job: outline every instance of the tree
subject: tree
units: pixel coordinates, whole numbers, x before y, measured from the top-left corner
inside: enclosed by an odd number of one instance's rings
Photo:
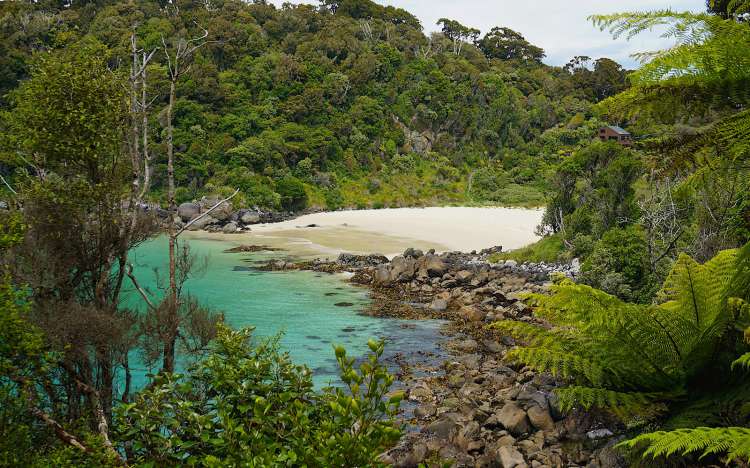
[[[603,57],[595,60],[592,76],[593,86],[596,100],[601,100],[619,93],[623,91],[627,88],[627,74],[620,64],[608,58]]]
[[[126,356],[133,344],[130,338],[134,322],[131,312],[120,308],[120,296],[125,276],[124,265],[127,252],[153,234],[153,220],[125,201],[137,196],[129,180],[131,166],[127,152],[128,103],[125,78],[107,68],[109,51],[96,41],[86,39],[72,47],[38,57],[27,80],[11,96],[14,108],[9,120],[11,132],[6,150],[10,161],[17,168],[18,198],[26,228],[23,239],[2,257],[4,266],[11,274],[14,283],[27,286],[32,321],[44,334],[47,347],[60,354],[46,371],[51,373],[38,378],[58,380],[60,387],[22,385],[30,401],[44,402],[49,406],[31,412],[53,428],[62,441],[79,449],[86,449],[79,438],[70,436],[62,425],[79,420],[89,424],[111,451],[108,426],[112,405],[116,398],[114,382],[118,368],[127,367]]]
[[[197,50],[205,44],[209,32],[203,28],[202,34],[188,40],[181,36],[174,38],[172,46],[168,47],[165,37],[161,37],[164,52],[168,67],[169,81],[169,99],[166,109],[166,128],[168,199],[169,210],[173,217],[177,215],[177,206],[175,196],[174,134],[173,120],[172,118],[175,106],[177,83],[190,68],[189,62]],[[176,345],[179,334],[179,300],[177,274],[177,241],[178,233],[174,224],[173,220],[169,220],[169,287],[166,301],[166,313],[164,317],[166,331],[163,335],[164,341],[162,370],[166,372],[174,372],[176,350]]]
[[[436,24],[442,27],[442,32],[445,37],[452,41],[454,55],[460,55],[464,43],[471,41],[472,43],[476,40],[480,33],[480,31],[474,28],[466,27],[457,21],[444,18],[440,18]]]
[[[519,33],[507,27],[493,27],[482,39],[476,42],[477,45],[487,58],[491,59],[510,60],[517,60],[523,62],[540,63],[545,56],[544,50],[531,44]]]

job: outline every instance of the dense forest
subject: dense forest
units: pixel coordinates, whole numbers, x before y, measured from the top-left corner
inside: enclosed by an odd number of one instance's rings
[[[592,104],[624,89],[626,72],[610,59],[575,58],[565,69],[541,64],[544,52],[511,29],[498,27],[480,37],[477,31],[449,19],[441,20],[442,33],[426,36],[419,21],[408,12],[370,2],[326,2],[319,7],[304,5],[277,8],[265,2],[185,2],[174,4],[148,0],[144,2],[75,2],[68,8],[57,2],[5,2],[2,6],[2,58],[0,88],[4,106],[12,105],[14,97],[6,94],[33,70],[35,53],[100,45],[109,69],[124,75],[133,74],[133,47],[148,57],[145,73],[130,77],[146,94],[138,109],[148,115],[146,131],[153,160],[153,199],[158,202],[166,190],[165,114],[170,95],[165,46],[201,37],[201,47],[190,53],[177,85],[173,113],[178,203],[239,188],[245,204],[270,209],[374,207],[463,202],[542,205],[548,174],[566,152],[587,140],[599,124],[592,118]]]
[[[514,366],[552,375],[562,383],[556,393],[560,412],[582,410],[617,418],[624,430],[618,449],[648,464],[746,464],[750,459],[748,389],[750,302],[750,2],[709,0],[705,14],[662,11],[593,16],[592,22],[621,40],[660,26],[676,45],[659,53],[642,53],[642,67],[630,72],[607,58],[575,57],[563,68],[543,64],[544,51],[502,25],[484,33],[445,17],[438,24],[442,32],[427,35],[411,13],[365,0],[321,0],[319,5],[270,5],[263,1],[0,1],[0,442],[0,466],[371,466],[402,434],[395,417],[403,395],[389,391],[394,379],[382,363],[383,342],[369,342],[370,355],[361,363],[335,348],[343,386],[316,390],[309,370],[280,351],[278,339],[252,340],[252,330],[230,330],[217,312],[182,290],[198,262],[178,237],[183,229],[155,218],[144,206],[157,204],[176,215],[176,204],[206,196],[233,196],[237,205],[273,210],[326,209],[476,203],[546,206],[538,243],[517,251],[496,254],[494,261],[582,262],[577,281],[556,277],[549,293],[527,298],[544,325],[500,320],[487,327],[520,343],[503,357]],[[139,244],[165,231],[169,238],[169,266],[159,302],[149,298],[134,275],[129,253]],[[144,390],[131,390],[131,354],[135,349],[158,371]],[[623,125],[637,138],[633,148],[595,138],[603,124]],[[122,307],[121,295],[126,288],[143,295],[145,313]],[[174,373],[181,354],[195,360],[183,376]]]

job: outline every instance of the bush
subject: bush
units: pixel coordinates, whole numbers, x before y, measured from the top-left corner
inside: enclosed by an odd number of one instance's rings
[[[595,245],[592,252],[583,263],[581,281],[622,299],[638,302],[647,301],[652,295],[657,286],[653,284],[655,279],[650,269],[648,250],[645,237],[641,229],[635,225],[622,229],[614,229],[607,231]]]
[[[249,346],[252,329],[236,331],[221,326],[212,353],[185,376],[163,375],[150,387],[137,396],[134,402],[120,406],[116,412],[118,440],[129,442],[130,463],[153,463],[159,466],[177,466],[187,462],[199,466],[374,466],[378,455],[401,437],[393,419],[401,400],[401,395],[385,398],[394,379],[380,362],[384,347],[382,342],[369,341],[370,354],[358,371],[342,347],[336,347],[335,353],[345,388],[328,388],[321,392],[314,392],[310,369],[293,364],[287,354],[278,351],[278,338],[265,340],[255,347]]]
[[[286,176],[277,181],[276,184],[275,190],[280,196],[280,201],[282,208],[291,211],[299,211],[305,208],[308,200],[304,185],[300,180],[293,176]]]
[[[529,262],[543,262],[552,263],[560,261],[560,256],[564,251],[564,245],[560,235],[551,235],[541,239],[535,243],[525,247],[508,252],[492,255],[489,261],[496,262],[503,260],[514,260],[520,263]]]

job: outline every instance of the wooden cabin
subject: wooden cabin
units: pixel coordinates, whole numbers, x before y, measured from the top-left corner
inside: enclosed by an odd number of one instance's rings
[[[598,136],[600,140],[605,141],[617,141],[621,145],[629,147],[633,145],[632,137],[630,133],[618,126],[609,125],[604,127],[600,128]]]

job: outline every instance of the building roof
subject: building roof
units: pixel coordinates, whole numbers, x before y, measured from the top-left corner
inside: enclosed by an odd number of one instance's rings
[[[610,129],[613,131],[621,135],[627,135],[631,134],[619,126],[609,125],[606,127]]]

